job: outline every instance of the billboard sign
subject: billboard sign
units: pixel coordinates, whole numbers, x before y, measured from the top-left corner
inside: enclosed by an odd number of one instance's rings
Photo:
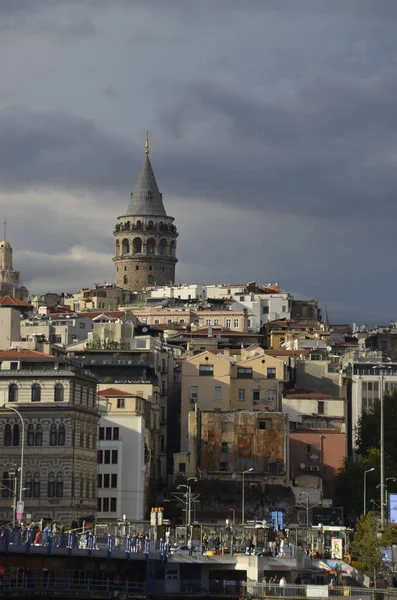
[[[397,494],[395,493],[389,493],[388,498],[388,514],[389,522],[392,523],[397,524]]]

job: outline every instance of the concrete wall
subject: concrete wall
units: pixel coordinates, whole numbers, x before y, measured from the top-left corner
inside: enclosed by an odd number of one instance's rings
[[[329,395],[333,397],[342,397],[342,382],[341,373],[328,373],[328,361],[299,361],[296,366],[296,387]]]
[[[12,342],[16,342],[20,340],[20,314],[17,310],[10,308],[0,308],[0,349],[7,349],[12,346]]]

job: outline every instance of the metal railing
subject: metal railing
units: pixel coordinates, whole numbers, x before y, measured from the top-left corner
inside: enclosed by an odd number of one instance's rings
[[[336,599],[339,598],[357,598],[357,600],[397,600],[397,589],[394,588],[380,589],[361,587],[338,586],[309,584],[301,585],[286,584],[281,586],[279,583],[266,583],[242,582],[241,587],[240,597],[245,598],[250,598],[261,599],[278,597],[295,598],[323,598],[328,597]]]
[[[57,577],[48,571],[27,571],[18,573],[13,576],[5,575],[0,581],[0,598],[3,594],[9,597],[14,596],[19,598],[25,595],[41,597],[46,596],[52,592],[63,592],[74,597],[88,598],[92,596],[96,598],[110,598],[121,597],[126,599],[147,594],[157,594],[173,597],[177,594],[192,594],[207,595],[232,598],[239,596],[241,588],[240,582],[211,580],[207,586],[203,586],[201,580],[183,580],[175,579],[147,580],[143,582],[129,581],[115,581],[109,578],[96,579],[84,572],[81,577]]]
[[[77,534],[74,530],[67,532],[58,532],[26,530],[16,530],[4,529],[0,535],[0,552],[14,552],[29,553],[32,548],[42,548],[45,553],[62,553],[61,549],[66,549],[71,553],[77,550],[83,550],[89,555],[106,552],[111,553],[139,554],[146,558],[153,554],[163,556],[167,550],[166,545],[163,540],[155,541],[148,538],[108,535],[97,535],[91,531]]]

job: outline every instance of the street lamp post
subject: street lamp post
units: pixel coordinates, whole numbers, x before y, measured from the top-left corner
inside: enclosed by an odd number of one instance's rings
[[[384,458],[384,380],[385,368],[391,368],[384,364],[380,364],[372,368],[379,369],[380,379],[380,450],[380,525],[382,531],[385,525],[385,481]]]
[[[24,421],[22,416],[18,410],[8,404],[4,403],[3,408],[10,410],[16,413],[19,418],[21,422],[21,454],[20,475],[19,498],[20,503],[22,501],[23,483],[23,477],[24,455],[25,432],[24,429]]]
[[[198,498],[198,494],[192,499],[192,490],[191,486],[189,482],[191,481],[196,482],[197,478],[193,477],[187,478],[187,485],[184,484],[178,485],[177,489],[184,489],[187,491],[184,495],[184,500],[186,513],[185,518],[185,525],[186,531],[185,538],[187,544],[188,538],[188,534],[189,528],[191,524],[191,515],[192,501],[194,502]],[[182,499],[176,495],[177,499]]]
[[[366,515],[366,494],[367,490],[366,489],[367,473],[373,472],[376,469],[374,468],[370,468],[372,469],[365,470],[364,473],[364,481],[363,500],[363,514]]]
[[[245,484],[244,486],[245,481],[244,478],[245,474],[253,471],[253,468],[251,468],[247,470],[242,472],[242,526],[244,526],[245,520]]]
[[[232,522],[234,528],[235,525],[235,509],[233,508],[228,509],[232,512]]]

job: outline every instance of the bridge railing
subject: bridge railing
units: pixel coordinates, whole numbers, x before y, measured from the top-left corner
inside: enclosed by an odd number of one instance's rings
[[[239,581],[210,581],[205,588],[200,580],[193,579],[185,580],[149,580],[142,582],[128,581],[113,581],[109,578],[97,579],[91,578],[86,572],[84,578],[62,577],[56,577],[50,572],[27,571],[15,577],[5,575],[0,581],[0,593],[16,595],[19,591],[23,597],[28,592],[38,597],[47,595],[54,591],[61,592],[85,599],[91,595],[112,598],[117,597],[132,598],[138,595],[151,594],[159,594],[174,598],[176,594],[198,594],[203,595],[207,594],[223,597],[239,596],[241,586]]]
[[[38,532],[31,530],[16,530],[4,529],[0,535],[0,551],[5,552],[15,551],[17,549],[21,552],[29,552],[32,547],[41,547],[49,553],[54,552],[58,549],[63,548],[71,552],[76,549],[84,550],[89,554],[99,551],[112,553],[117,552],[129,554],[140,554],[148,556],[152,554],[166,555],[168,549],[163,540],[155,541],[147,537],[143,538],[126,536],[102,535],[96,535],[91,531],[79,534],[74,531],[64,532],[54,532],[48,531]]]

